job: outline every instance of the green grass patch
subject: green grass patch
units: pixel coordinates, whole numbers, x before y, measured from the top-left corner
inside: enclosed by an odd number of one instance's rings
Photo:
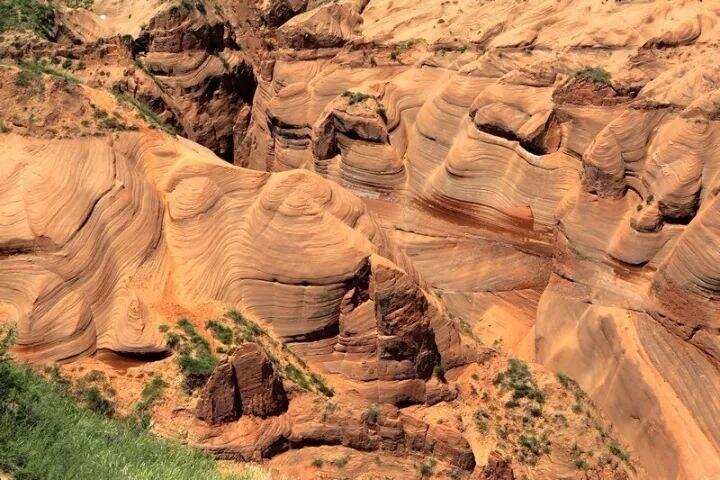
[[[55,28],[55,11],[48,3],[38,0],[0,0],[0,33],[9,30],[29,30],[46,37],[50,36]]]
[[[79,405],[58,386],[42,377],[29,368],[17,365],[8,358],[6,352],[13,339],[12,333],[5,332],[0,340],[0,471],[9,472],[14,479],[53,480],[155,480],[183,480],[260,479],[268,476],[254,470],[231,477],[224,477],[217,469],[217,463],[212,457],[198,450],[156,437],[147,432],[107,418]]]

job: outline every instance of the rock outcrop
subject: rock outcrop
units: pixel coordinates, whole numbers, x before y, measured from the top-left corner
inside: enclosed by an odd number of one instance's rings
[[[203,390],[196,412],[196,416],[212,424],[225,423],[236,420],[242,415],[246,414],[262,417],[277,415],[287,410],[288,400],[281,380],[275,372],[272,364],[263,350],[255,343],[246,343],[241,346],[228,361],[222,362],[216,367]]]

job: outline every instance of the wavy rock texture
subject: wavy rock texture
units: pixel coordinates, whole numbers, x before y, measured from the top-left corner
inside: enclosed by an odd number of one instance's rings
[[[160,304],[168,300],[189,306],[211,301],[240,306],[262,318],[272,319],[274,333],[306,356],[362,384],[366,396],[394,403],[425,402],[425,383],[441,356],[450,367],[472,359],[472,352],[463,346],[456,326],[445,318],[411,272],[407,272],[383,255],[393,256],[383,236],[361,201],[346,191],[310,172],[298,171],[272,175],[229,166],[198,145],[147,132],[121,134],[111,138],[41,141],[6,135],[2,140],[8,144],[3,183],[14,186],[4,189],[7,225],[2,236],[3,272],[15,281],[2,285],[2,318],[20,325],[19,351],[27,359],[63,361],[101,349],[137,354],[163,353],[166,347],[157,327],[166,320]],[[47,201],[64,208],[48,211]]]
[[[358,449],[432,455],[467,471],[481,458],[494,458],[480,475],[513,478],[513,469],[459,433],[420,418],[423,407],[458,395],[430,377],[436,364],[450,369],[483,359],[474,339],[575,377],[630,445],[641,466],[638,477],[689,480],[720,477],[720,308],[720,213],[717,200],[720,151],[720,6],[701,1],[503,0],[324,2],[271,0],[240,6],[220,1],[217,9],[97,4],[91,10],[66,12],[64,38],[82,42],[128,32],[139,36],[128,45],[100,43],[100,52],[136,60],[114,87],[148,104],[159,117],[237,166],[230,165],[195,143],[150,131],[54,140],[0,133],[0,320],[19,324],[18,355],[33,361],[70,360],[101,350],[137,355],[168,353],[157,326],[172,317],[173,307],[234,306],[268,322],[274,335],[330,377],[339,379],[355,401],[384,403],[381,423],[349,410],[327,417],[305,397],[291,398],[288,410],[261,422],[252,415],[206,428],[200,443],[222,455],[259,460],[296,446],[343,445]],[[226,363],[213,384],[221,419],[236,419],[236,399]],[[536,472],[539,479],[594,477],[556,467]],[[141,31],[124,19],[130,6],[149,24]],[[33,121],[13,123],[13,131],[33,134]],[[97,15],[103,8],[114,25],[105,27]]]
[[[340,45],[316,41],[313,50],[281,52],[271,74],[259,81],[248,137],[251,148],[242,165],[269,172],[300,168],[315,171],[360,195],[385,232],[454,314],[463,317],[475,334],[504,342],[510,350],[577,378],[629,440],[651,477],[694,479],[720,476],[720,430],[714,421],[718,407],[718,246],[717,217],[720,71],[715,65],[720,15],[717,5],[695,2],[496,2],[470,3],[372,1],[363,9],[356,44],[341,51],[321,48]],[[322,14],[319,9],[295,18],[288,26]]]

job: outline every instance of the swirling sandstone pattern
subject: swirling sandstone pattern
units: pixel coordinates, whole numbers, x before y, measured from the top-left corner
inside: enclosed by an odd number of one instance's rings
[[[718,402],[719,221],[716,196],[720,135],[720,70],[713,59],[718,53],[720,14],[716,5],[688,1],[669,4],[629,2],[483,2],[471,5],[426,1],[407,9],[393,2],[372,1],[362,11],[363,21],[356,34],[383,47],[368,54],[361,46],[340,51],[284,52],[258,87],[248,138],[252,146],[246,165],[261,170],[311,169],[362,196],[383,230],[457,314],[463,315],[480,331],[499,335],[492,325],[503,324],[515,333],[499,333],[512,350],[576,377],[631,441],[650,474],[658,478],[712,478],[720,474],[720,429],[715,421]],[[594,65],[606,69],[612,77],[607,83],[572,73]]]
[[[268,0],[255,6],[203,12],[149,4],[139,17],[150,22],[142,31],[125,20],[127,9],[100,2],[114,25],[104,25],[85,11],[68,14],[60,37],[78,40],[129,32],[140,36],[130,43],[137,63],[115,87],[144,101],[198,144],[149,130],[98,137],[46,140],[0,133],[0,321],[19,325],[18,355],[33,361],[71,360],[101,350],[138,355],[167,353],[158,326],[169,319],[168,305],[239,307],[270,324],[275,335],[327,374],[341,377],[362,401],[407,406],[452,398],[453,393],[430,377],[435,364],[451,369],[477,358],[457,329],[461,324],[476,337],[576,378],[632,446],[649,478],[695,480],[720,477],[720,183],[720,8],[715,1],[556,1],[398,0],[342,1]],[[327,444],[437,455],[466,470],[474,467],[471,444],[454,430],[433,426],[387,404],[377,425],[353,411],[328,419],[303,396],[258,425],[253,417],[208,427],[202,444],[223,455],[260,459],[292,446]],[[219,393],[203,416],[223,422],[239,415],[231,365],[222,363],[208,388]],[[250,24],[270,54],[259,57],[245,42]],[[481,474],[513,478],[512,470],[496,458]]]
[[[441,314],[412,275],[382,255],[393,256],[381,232],[359,198],[312,173],[301,171],[271,174],[239,169],[223,162],[203,148],[186,141],[178,142],[163,134],[127,133],[110,138],[44,142],[5,135],[9,151],[3,183],[14,186],[3,191],[7,225],[2,234],[2,271],[15,281],[2,284],[2,318],[20,325],[19,350],[27,359],[66,360],[101,349],[134,354],[162,353],[166,348],[157,327],[165,320],[157,305],[169,296],[181,304],[196,305],[211,301],[243,307],[262,318],[271,319],[275,334],[333,370],[361,382],[381,382],[366,394],[390,402],[425,402],[425,383],[441,356],[429,329],[434,328],[449,367],[465,360],[458,332]],[[391,387],[399,380],[405,387]]]

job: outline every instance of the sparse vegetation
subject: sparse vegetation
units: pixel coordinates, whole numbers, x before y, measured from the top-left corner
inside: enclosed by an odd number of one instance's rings
[[[321,468],[324,464],[324,460],[320,458],[315,458],[311,463],[313,467],[317,468]]]
[[[380,415],[380,410],[378,404],[373,404],[369,406],[369,407],[366,413],[366,419],[367,423],[371,424],[375,424],[379,421]]]
[[[519,400],[525,398],[534,401],[542,405],[545,401],[545,396],[542,391],[538,388],[531,374],[527,364],[517,359],[510,359],[508,363],[508,367],[506,371],[498,373],[493,383],[501,388],[512,391],[512,399],[517,404]]]
[[[390,58],[393,60],[397,60],[400,55],[405,52],[412,48],[412,46],[419,42],[417,39],[410,39],[396,44],[390,54]]]
[[[208,341],[196,332],[195,327],[185,318],[179,320],[177,325],[183,331],[184,336],[173,337],[172,340],[179,352],[178,361],[180,368],[184,376],[184,386],[186,391],[190,392],[204,385],[212,373],[219,360],[212,352]]]
[[[490,417],[486,412],[480,409],[477,409],[474,414],[473,418],[474,418],[475,425],[478,432],[482,434],[486,434],[489,429],[489,425],[488,421]]]
[[[206,323],[206,328],[211,331],[213,335],[217,340],[226,345],[231,345],[233,341],[233,334],[232,329],[228,327],[222,323],[216,320],[211,320]]]
[[[60,479],[89,480],[163,479],[170,480],[219,480],[226,478],[218,472],[215,460],[205,453],[152,435],[107,418],[79,405],[57,385],[44,379],[28,367],[15,365],[8,357],[7,351],[14,337],[13,330],[5,330],[0,337],[0,471],[9,473],[12,478],[41,480]],[[264,478],[256,469],[232,478]]]
[[[437,461],[434,457],[430,457],[423,462],[418,468],[419,473],[421,478],[425,478],[430,477],[434,474],[435,466],[437,465]]]
[[[536,464],[540,456],[550,453],[550,442],[545,434],[538,436],[534,433],[526,433],[519,436],[520,458],[523,462],[533,465]]]
[[[61,79],[71,84],[77,84],[81,81],[66,71],[57,69],[51,66],[51,63],[45,59],[36,60],[27,62],[20,62],[19,65],[22,71],[26,72],[36,78],[38,78],[43,74],[47,74]]]
[[[255,323],[247,319],[240,313],[235,310],[229,310],[228,315],[240,329],[240,337],[245,341],[254,341],[255,338],[264,333],[262,329]]]
[[[93,4],[94,4],[94,0],[66,0],[66,5],[70,8],[83,8],[88,9],[92,8]]]
[[[55,27],[55,12],[48,2],[40,0],[0,0],[0,33],[9,30],[29,30],[46,37],[51,36]]]
[[[163,394],[168,384],[159,376],[153,376],[151,380],[145,385],[141,393],[141,400],[133,407],[137,411],[145,411],[151,408]]]
[[[144,387],[141,393],[141,398],[133,407],[133,414],[125,419],[127,423],[145,431],[150,428],[152,421],[151,409],[163,394],[167,385],[161,377],[154,376]]]
[[[582,79],[588,79],[596,83],[609,85],[611,82],[611,74],[601,67],[586,67],[575,72],[575,77]]]
[[[353,105],[362,102],[372,97],[368,94],[346,90],[343,92],[342,97],[347,98],[350,105]]]
[[[149,105],[140,99],[118,92],[114,92],[119,101],[121,101],[133,107],[142,118],[152,127],[161,129],[170,134],[173,135],[177,134],[176,130],[172,127],[166,124],[160,116],[151,109]]]
[[[434,366],[433,373],[437,379],[443,382],[445,382],[445,368],[443,364],[439,363]]]
[[[349,460],[350,456],[346,454],[338,457],[332,461],[333,465],[339,468],[344,468],[347,464]]]
[[[624,461],[626,463],[630,461],[630,455],[615,441],[609,442],[608,448],[611,454],[612,454]]]

